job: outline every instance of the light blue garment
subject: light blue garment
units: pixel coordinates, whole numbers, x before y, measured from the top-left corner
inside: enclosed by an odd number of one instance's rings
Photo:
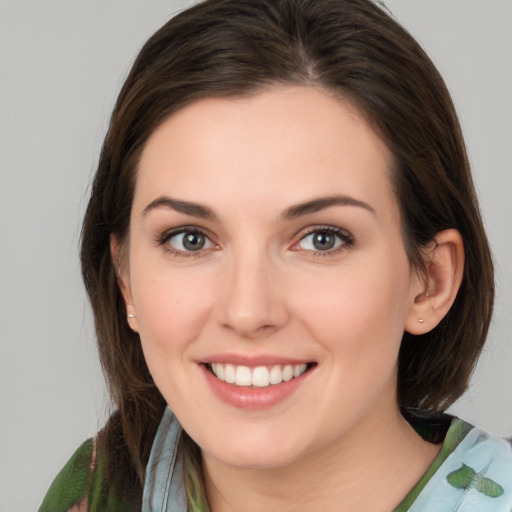
[[[152,448],[146,472],[146,477],[142,503],[142,512],[187,512],[187,503],[184,483],[183,458],[179,448],[179,440],[182,432],[182,428],[177,419],[167,406],[160,424]]]
[[[458,419],[453,419],[445,440],[444,455],[439,455],[434,464],[445,458],[407,510],[411,512],[512,512],[512,448],[509,442],[495,437],[479,429],[470,426]],[[187,502],[184,482],[183,461],[179,440],[182,432],[181,426],[170,410],[166,408],[154,441],[147,469],[146,483],[144,488],[142,512],[187,512]],[[402,512],[406,509],[404,503],[394,510]],[[446,456],[447,445],[453,445],[452,451]],[[412,490],[411,494],[419,491],[419,485]]]
[[[512,451],[510,443],[502,439],[497,438],[477,428],[473,428],[462,440],[434,474],[409,509],[410,512],[512,512]]]

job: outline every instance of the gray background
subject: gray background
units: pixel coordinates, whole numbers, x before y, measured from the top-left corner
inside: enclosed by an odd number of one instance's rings
[[[82,440],[93,435],[106,419],[107,409],[104,387],[96,355],[90,315],[80,281],[77,252],[80,224],[90,181],[116,93],[140,45],[161,24],[190,1],[154,0],[0,0],[0,429],[0,512],[35,511],[54,476]],[[441,70],[454,97],[461,118],[488,231],[497,261],[498,292],[496,313],[489,341],[473,379],[472,388],[452,410],[470,421],[498,433],[512,435],[512,350],[510,342],[512,303],[512,179],[511,174],[512,150],[512,0],[388,0],[387,5],[425,48]]]

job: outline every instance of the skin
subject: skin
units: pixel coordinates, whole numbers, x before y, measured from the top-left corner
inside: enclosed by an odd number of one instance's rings
[[[148,140],[139,165],[132,211],[127,261],[119,276],[132,328],[138,332],[153,379],[184,428],[202,449],[207,494],[212,511],[244,510],[261,511],[289,509],[292,495],[295,510],[392,510],[414,486],[440,449],[423,441],[399,414],[396,395],[398,353],[404,329],[416,334],[432,329],[450,308],[460,282],[463,249],[457,232],[447,231],[437,236],[437,248],[427,253],[432,271],[427,284],[411,267],[404,249],[399,211],[390,182],[392,156],[355,107],[313,87],[275,87],[249,97],[198,100],[167,119]],[[314,363],[293,393],[269,407],[253,409],[233,406],[218,397],[205,378],[205,361],[226,357],[276,357]],[[318,250],[312,242],[311,231],[321,232],[327,227],[339,230],[334,249]],[[348,204],[336,204],[290,215],[293,206],[332,196],[348,198]],[[188,252],[178,231],[184,227],[205,232],[204,248]],[[213,214],[206,218],[190,207],[184,214],[163,198],[198,204]],[[120,250],[113,239],[113,252]]]

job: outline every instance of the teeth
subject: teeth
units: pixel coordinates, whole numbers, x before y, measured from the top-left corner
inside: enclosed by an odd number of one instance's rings
[[[270,379],[270,384],[278,384],[282,382],[282,371],[280,366],[273,366],[270,372],[269,381]]]
[[[295,378],[300,376],[305,370],[307,365],[303,365],[305,364],[301,365],[297,365],[293,366],[293,377]]]
[[[288,381],[292,379],[294,374],[294,371],[292,366],[291,365],[287,365],[284,367],[283,374],[283,379],[284,381]]]
[[[252,373],[252,378],[251,382],[253,386],[260,387],[265,387],[269,386],[270,382],[270,375],[268,369],[265,367],[256,367]]]
[[[261,366],[250,368],[246,366],[236,366],[231,364],[211,363],[209,366],[214,374],[219,380],[239,386],[247,387],[251,386],[263,388],[272,385],[280,384],[282,381],[286,382],[303,374],[307,368],[307,364],[289,365],[275,365],[271,367]]]
[[[251,371],[248,367],[244,366],[238,366],[235,373],[235,384],[238,386],[250,386],[252,383],[252,378]]]
[[[227,364],[224,368],[224,378],[225,382],[231,383],[235,383],[235,368],[233,365]],[[216,375],[220,378],[221,378],[217,373]],[[219,364],[218,364],[218,366],[223,366]]]

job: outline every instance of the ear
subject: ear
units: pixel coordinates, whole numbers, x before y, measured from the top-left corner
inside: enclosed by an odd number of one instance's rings
[[[464,266],[464,248],[462,238],[459,232],[453,228],[438,233],[424,251],[424,257],[427,277],[418,272],[411,286],[411,302],[406,321],[405,330],[413,335],[424,334],[435,328],[448,312],[454,302],[462,281]]]
[[[116,271],[118,284],[123,296],[126,307],[127,321],[130,327],[133,331],[138,332],[138,322],[135,307],[133,303],[133,298],[128,268],[127,263],[127,259],[121,246],[115,235],[111,234],[110,239],[110,243],[111,257]]]

